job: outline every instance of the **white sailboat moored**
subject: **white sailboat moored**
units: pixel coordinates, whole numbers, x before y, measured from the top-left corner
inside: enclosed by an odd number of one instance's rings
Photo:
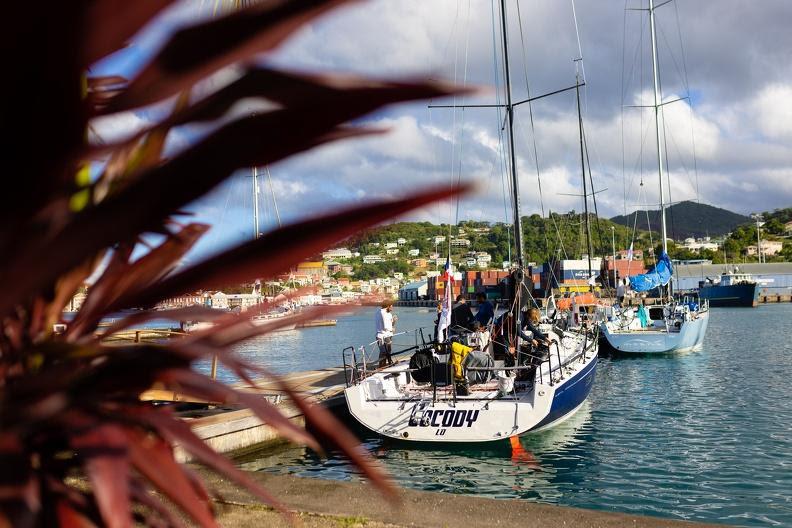
[[[667,254],[667,230],[664,197],[664,157],[660,116],[662,109],[656,43],[655,8],[653,0],[649,0],[649,22],[651,35],[654,97],[654,118],[656,137],[657,167],[659,179],[660,215],[661,221],[662,251],[654,268],[646,274],[630,277],[632,291],[639,293],[659,290],[663,302],[658,305],[621,308],[613,308],[607,320],[601,323],[602,336],[615,352],[629,354],[644,354],[681,352],[701,349],[709,320],[709,301],[697,299],[673,299],[672,290],[673,266]]]
[[[598,359],[598,327],[585,324],[567,328],[565,315],[557,313],[540,323],[536,331],[547,339],[546,346],[527,346],[520,340],[526,337],[541,338],[524,334],[520,318],[525,317],[522,308],[527,307],[530,295],[525,286],[524,258],[518,177],[515,159],[513,123],[515,106],[530,100],[513,102],[510,85],[505,1],[501,0],[500,7],[506,103],[500,107],[505,108],[509,145],[510,186],[514,227],[515,265],[510,274],[510,294],[505,313],[496,325],[498,337],[494,339],[502,353],[496,355],[492,345],[479,350],[464,345],[468,336],[463,332],[451,339],[422,344],[409,363],[403,362],[371,371],[370,366],[376,364],[376,343],[357,349],[348,346],[344,359],[347,385],[344,395],[350,414],[362,425],[376,434],[405,441],[451,443],[471,443],[505,441],[526,433],[543,430],[566,420],[583,405],[593,385]],[[448,314],[451,297],[450,261],[449,257],[444,314]],[[560,91],[577,90],[581,84],[577,81],[574,86]]]

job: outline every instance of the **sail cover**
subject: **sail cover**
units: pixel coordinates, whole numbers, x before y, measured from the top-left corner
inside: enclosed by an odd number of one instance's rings
[[[641,292],[647,291],[655,288],[659,286],[665,286],[670,280],[673,272],[672,268],[672,264],[667,253],[662,252],[657,263],[654,268],[645,274],[629,277],[631,286],[634,291]]]

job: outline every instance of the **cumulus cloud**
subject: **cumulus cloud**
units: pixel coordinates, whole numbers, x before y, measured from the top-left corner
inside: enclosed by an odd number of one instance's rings
[[[792,199],[792,65],[784,54],[792,45],[787,25],[792,16],[792,1],[765,0],[760,8],[738,0],[725,0],[715,3],[672,2],[658,9],[659,53],[662,75],[664,130],[672,200],[695,199],[743,213],[791,205]],[[271,167],[275,192],[284,219],[291,219],[346,204],[405,194],[423,186],[462,180],[480,182],[477,191],[459,204],[433,204],[408,217],[446,222],[461,218],[503,221],[510,213],[503,196],[508,184],[503,113],[492,108],[428,109],[425,102],[390,107],[355,124],[390,128],[389,134],[324,146]],[[305,28],[267,60],[294,69],[340,70],[384,77],[442,78],[482,86],[500,86],[504,76],[499,54],[500,34],[491,29],[500,16],[492,2],[443,0],[374,0],[346,7]],[[651,102],[651,74],[645,12],[623,12],[624,3],[577,0],[576,5],[586,77],[582,94],[587,147],[596,191],[600,213],[608,216],[658,201],[653,110],[623,107]],[[577,114],[574,90],[518,107],[515,131],[516,155],[524,212],[582,210],[581,181]],[[507,1],[514,100],[574,85],[578,45],[569,3],[543,0],[526,4]],[[250,177],[240,173],[205,200],[219,206],[203,209],[203,217],[220,216],[224,224],[238,222],[234,237],[250,232]],[[208,13],[197,8],[205,3],[194,0],[172,10],[161,27],[154,27],[141,46],[152,50],[166,31]],[[491,104],[505,100],[502,87],[456,104]],[[106,126],[112,130],[134,130],[142,118],[131,113]],[[220,73],[202,89],[211,89],[234,78],[234,70]],[[237,115],[253,108],[244,102],[233,110]],[[174,144],[189,141],[189,134],[173,138]],[[543,203],[538,203],[541,180]]]

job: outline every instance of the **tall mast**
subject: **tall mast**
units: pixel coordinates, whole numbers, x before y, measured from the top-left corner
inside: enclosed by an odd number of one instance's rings
[[[505,0],[501,0],[500,4],[501,10],[502,31],[504,56],[504,72],[506,95],[506,108],[508,127],[510,164],[513,194],[514,235],[517,253],[517,263],[519,268],[522,269],[524,265],[520,201],[519,185],[515,160],[514,136],[513,131],[513,114],[514,108],[512,103],[509,68],[506,11]]]
[[[252,167],[253,189],[253,208],[254,216],[253,214],[254,228],[254,240],[258,239],[260,233],[259,224],[259,207],[258,198],[259,194],[258,177],[258,171],[257,167]]]
[[[654,92],[654,106],[656,131],[657,157],[660,188],[660,206],[662,233],[662,251],[667,254],[667,245],[666,216],[664,200],[664,192],[663,149],[661,141],[660,118],[660,110],[661,106],[659,80],[658,61],[657,57],[655,24],[654,11],[655,9],[653,0],[649,0],[649,9],[651,40],[652,48]]]
[[[274,210],[276,217],[278,227],[282,227],[281,219],[279,213],[276,196],[274,192],[274,189],[269,168],[267,165],[265,168],[267,175],[268,182],[272,198]]]
[[[591,257],[592,253],[591,236],[588,207],[588,197],[586,179],[585,163],[583,137],[583,126],[580,99],[579,87],[580,85],[578,72],[576,74],[576,93],[577,107],[579,126],[580,151],[583,186],[584,210],[587,247],[588,278],[589,284],[589,289],[594,290],[590,282],[592,275],[592,268]]]

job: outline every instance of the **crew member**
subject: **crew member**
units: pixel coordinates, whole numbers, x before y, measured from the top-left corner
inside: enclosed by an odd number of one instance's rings
[[[476,296],[478,306],[478,310],[475,316],[475,320],[485,327],[489,325],[494,316],[494,308],[491,302],[487,300],[486,294],[480,291]]]
[[[381,304],[381,308],[376,315],[376,338],[379,348],[379,368],[394,364],[391,356],[392,350],[392,339],[397,318],[392,312],[393,300],[386,300]]]
[[[456,297],[456,306],[453,308],[451,316],[451,331],[454,333],[458,333],[465,330],[469,331],[472,330],[472,325],[474,318],[471,308],[462,294],[461,294]]]

